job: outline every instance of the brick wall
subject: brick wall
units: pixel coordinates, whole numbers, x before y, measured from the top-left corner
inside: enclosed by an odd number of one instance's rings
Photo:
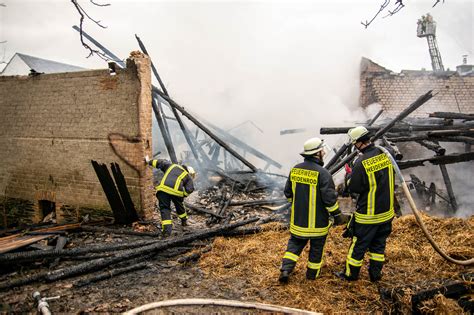
[[[403,71],[400,73],[395,73],[379,65],[368,59],[363,58],[361,64],[360,89],[360,105],[364,107],[376,102],[380,104],[384,110],[384,115],[393,117],[404,109],[421,95],[425,93],[429,90],[439,93],[429,101],[409,116],[414,117],[427,117],[427,113],[439,111],[458,112],[470,113],[474,112],[474,75],[460,76],[457,72],[451,71],[447,71],[437,74],[430,71]]]
[[[0,202],[11,199],[32,202],[36,209],[34,218],[28,218],[33,222],[43,219],[38,204],[38,200],[48,200],[55,203],[59,222],[72,218],[60,209],[75,209],[75,219],[81,215],[81,209],[96,209],[101,213],[111,213],[110,208],[90,161],[95,160],[102,163],[118,162],[123,172],[136,208],[146,217],[153,208],[153,190],[151,184],[151,172],[142,163],[143,156],[151,153],[151,79],[149,58],[135,52],[127,62],[127,68],[118,70],[116,75],[110,75],[108,69],[56,74],[45,74],[34,77],[26,76],[0,76],[0,159],[2,163],[0,170]],[[8,216],[10,209],[3,206],[4,215]]]

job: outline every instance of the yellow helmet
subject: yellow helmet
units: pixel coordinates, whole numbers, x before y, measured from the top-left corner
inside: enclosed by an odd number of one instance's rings
[[[348,135],[350,139],[350,140],[353,144],[357,142],[358,140],[367,135],[368,135],[369,131],[363,126],[358,126],[353,128],[352,128],[348,131]]]
[[[324,144],[324,140],[316,137],[308,140],[304,143],[304,152],[301,153],[301,155],[312,155],[318,152],[323,150],[326,145]]]

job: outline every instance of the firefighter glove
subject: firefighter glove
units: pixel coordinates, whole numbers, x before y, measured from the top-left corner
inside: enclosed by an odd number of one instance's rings
[[[334,221],[335,225],[343,225],[349,222],[350,216],[342,213],[339,214],[335,216],[334,217]]]
[[[349,220],[346,226],[342,235],[343,238],[352,238],[354,235],[354,217],[352,214],[350,217],[349,215]]]

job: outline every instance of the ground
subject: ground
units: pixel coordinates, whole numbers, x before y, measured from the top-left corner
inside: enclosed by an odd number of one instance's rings
[[[153,259],[149,262],[150,268],[122,275],[94,284],[79,288],[72,287],[73,278],[49,284],[43,283],[24,286],[0,293],[2,312],[33,312],[34,304],[31,295],[34,291],[40,291],[43,296],[61,296],[59,300],[50,301],[51,311],[72,313],[87,312],[121,312],[148,303],[162,300],[182,298],[217,298],[259,302],[332,313],[341,311],[360,312],[393,311],[391,301],[381,299],[379,288],[389,288],[429,279],[454,278],[461,272],[474,272],[472,268],[455,265],[447,262],[435,253],[423,236],[411,215],[395,220],[393,234],[389,239],[384,279],[376,284],[370,282],[365,268],[358,283],[346,283],[336,278],[332,273],[342,269],[349,240],[341,238],[342,227],[332,228],[325,250],[325,263],[320,279],[311,282],[304,278],[306,256],[302,256],[301,260],[288,285],[280,285],[277,280],[280,261],[288,238],[288,231],[272,223],[266,232],[244,237],[232,238],[219,237],[212,242],[212,250],[205,254],[198,263],[179,264],[175,258],[168,260]],[[474,224],[474,216],[467,220],[432,218],[425,216],[429,230],[436,232],[434,237],[449,254],[458,258],[472,258],[474,254],[474,239],[472,235]],[[86,233],[79,233],[86,239],[91,236]],[[181,308],[183,312],[190,309]],[[100,236],[106,238],[111,236],[105,235]]]

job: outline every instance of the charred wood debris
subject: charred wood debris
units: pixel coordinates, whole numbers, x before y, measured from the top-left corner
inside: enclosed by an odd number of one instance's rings
[[[152,71],[160,87],[152,86],[152,107],[169,159],[175,163],[189,163],[199,171],[198,186],[205,187],[187,199],[185,204],[190,217],[191,225],[173,233],[170,238],[162,239],[158,221],[144,221],[139,218],[118,163],[111,163],[112,177],[105,164],[91,161],[112,210],[113,220],[60,225],[46,223],[0,231],[0,291],[40,282],[50,283],[68,278],[72,287],[80,287],[119,275],[151,267],[150,262],[163,262],[165,269],[167,261],[176,260],[182,264],[196,261],[203,253],[212,250],[212,238],[218,236],[234,237],[262,232],[264,223],[275,221],[286,222],[290,205],[282,193],[287,176],[269,171],[270,167],[280,169],[282,165],[228,132],[193,114],[173,100],[152,62]],[[447,201],[455,211],[457,205],[445,165],[474,160],[474,153],[469,149],[474,141],[474,114],[448,113],[434,113],[425,119],[405,119],[408,115],[432,98],[434,94],[430,91],[420,97],[395,118],[375,125],[381,111],[365,124],[374,134],[373,140],[380,140],[382,145],[391,147],[397,155],[401,169],[423,166],[426,161],[439,166],[446,184],[448,193],[446,197],[413,175],[412,182],[416,189],[428,191]],[[357,154],[349,144],[344,144],[326,164],[326,168],[333,174],[352,161]],[[434,157],[405,160],[395,144],[413,142],[434,152]],[[189,149],[180,161],[178,157],[170,126],[177,123]],[[105,53],[116,66],[125,67],[124,62],[83,31],[83,36]],[[450,154],[439,143],[456,142],[465,144],[466,152]],[[321,135],[346,133],[349,128],[343,127],[320,129]],[[265,162],[265,167],[259,170],[246,156]],[[139,46],[143,53],[148,54],[143,42],[136,36]],[[393,292],[381,292],[395,300],[400,297]],[[186,118],[195,126],[193,133],[182,118]],[[294,133],[305,129],[296,129],[282,134]]]

